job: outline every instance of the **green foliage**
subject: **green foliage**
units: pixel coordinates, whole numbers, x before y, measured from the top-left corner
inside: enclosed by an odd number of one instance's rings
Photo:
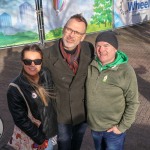
[[[39,39],[39,35],[36,33],[34,33],[30,31],[26,32],[21,32],[14,35],[2,35],[4,34],[0,33],[0,47],[3,47],[15,45],[27,44],[28,43],[37,42]]]
[[[90,33],[102,30],[105,30],[112,29],[112,24],[110,23],[106,23],[106,27],[104,24],[100,23],[100,25],[94,24],[88,24],[87,33],[86,31],[87,34]],[[46,40],[52,40],[57,39],[62,37],[63,28],[57,28],[57,29],[49,31],[46,35]]]
[[[110,23],[106,23],[106,27],[105,24],[101,23],[99,25],[93,24],[88,24],[87,33],[97,32],[100,31],[112,29],[112,24]]]
[[[107,23],[111,24],[112,22],[112,15],[113,17],[112,10],[112,0],[95,0],[94,7],[94,14],[91,19],[90,23],[93,24],[95,24],[99,26],[99,28],[101,24],[104,24],[106,27]]]
[[[57,28],[57,29],[49,31],[46,35],[46,40],[50,40],[60,38],[62,36],[62,32],[63,28]]]

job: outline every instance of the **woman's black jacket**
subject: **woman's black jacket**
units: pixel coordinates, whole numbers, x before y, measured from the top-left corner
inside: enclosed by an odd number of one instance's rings
[[[37,93],[35,92],[34,88],[30,85],[25,76],[22,73],[12,82],[18,85],[23,93],[29,105],[31,112],[34,117],[42,122],[40,127],[39,128],[34,124],[32,122],[28,117],[28,112],[26,104],[23,98],[19,92],[16,87],[11,86],[10,85],[7,93],[7,97],[9,109],[11,113],[16,126],[17,126],[29,136],[34,142],[38,144],[42,144],[46,138],[47,139],[57,134],[57,120],[56,116],[55,107],[56,104],[55,99],[51,99],[49,98],[48,102],[48,106],[44,106],[44,105]],[[40,73],[40,79],[39,83],[47,89],[49,89],[49,90],[53,88],[53,84],[50,73],[47,69],[43,69]]]

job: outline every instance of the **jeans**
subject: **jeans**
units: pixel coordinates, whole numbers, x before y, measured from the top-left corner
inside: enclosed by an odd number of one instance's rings
[[[84,134],[87,127],[87,124],[85,123],[81,123],[77,125],[65,124],[58,123],[58,149],[61,150],[80,150],[81,145]]]
[[[53,145],[51,140],[49,138],[48,145],[48,147],[44,150],[53,150]]]
[[[92,130],[91,132],[93,137],[95,148],[97,150],[123,150],[124,144],[126,133],[116,134],[113,132],[101,131],[103,132],[95,131]]]
[[[48,147],[44,150],[53,150],[57,149],[57,136],[53,136],[55,137],[50,138],[48,142]]]

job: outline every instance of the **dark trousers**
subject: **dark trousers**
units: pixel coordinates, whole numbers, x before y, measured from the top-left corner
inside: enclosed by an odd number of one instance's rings
[[[59,122],[58,127],[58,150],[80,150],[80,149],[82,142],[83,137],[86,129],[87,128],[87,124],[85,123],[81,123],[76,125],[66,124],[60,124]]]

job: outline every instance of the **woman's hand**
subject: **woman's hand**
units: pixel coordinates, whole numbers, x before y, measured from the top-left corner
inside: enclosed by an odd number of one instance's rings
[[[45,140],[42,144],[38,146],[38,150],[45,150],[43,149],[47,148],[48,144],[48,140]]]
[[[121,134],[121,131],[116,127],[118,126],[113,126],[113,127],[107,130],[107,132],[114,132],[116,134]]]

